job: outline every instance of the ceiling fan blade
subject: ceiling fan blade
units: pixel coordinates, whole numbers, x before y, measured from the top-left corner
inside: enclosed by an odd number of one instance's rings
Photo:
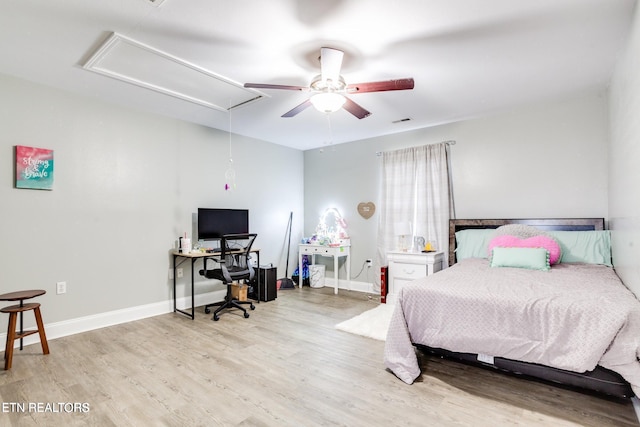
[[[320,63],[321,61],[321,76],[323,81],[330,80],[334,82],[338,82],[340,76],[340,72],[344,54],[344,52],[331,48],[323,47],[321,50]]]
[[[298,114],[307,108],[312,105],[310,100],[308,98],[307,100],[295,107],[291,110],[281,116],[282,117],[292,117]]]
[[[246,88],[269,89],[295,90],[304,91],[308,90],[308,87],[288,85],[263,84],[259,83],[245,83],[244,86]]]
[[[359,119],[365,118],[371,115],[371,113],[350,99],[346,97],[346,101],[343,108],[353,115]]]
[[[404,79],[400,79],[375,82],[370,82],[355,84],[349,84],[346,88],[346,93],[350,94],[371,92],[375,92],[399,90],[408,90],[414,88],[414,78],[406,78]]]

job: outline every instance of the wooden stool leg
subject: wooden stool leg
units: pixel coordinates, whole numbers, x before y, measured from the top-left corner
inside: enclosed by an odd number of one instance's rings
[[[49,354],[49,349],[47,340],[41,315],[40,309],[41,308],[37,307],[34,309],[34,313],[40,338],[41,344],[43,350],[43,354]]]
[[[9,347],[10,333],[11,329],[11,325],[10,321],[11,319],[11,315],[9,318],[7,329],[6,339],[5,346],[4,358],[6,361],[7,355],[7,350]]]
[[[9,323],[7,335],[7,339],[5,351],[5,370],[11,369],[13,352],[14,343],[16,334],[16,327],[17,313],[11,312],[9,318]]]

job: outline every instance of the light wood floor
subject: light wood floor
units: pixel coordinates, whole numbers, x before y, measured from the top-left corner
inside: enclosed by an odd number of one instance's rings
[[[335,297],[331,288],[319,289],[304,288],[280,291],[277,301],[259,303],[249,319],[233,313],[223,314],[220,321],[214,322],[198,308],[195,321],[174,313],[49,341],[51,355],[43,356],[38,343],[16,352],[11,371],[0,371],[0,425],[81,426],[383,426],[499,426],[503,425],[596,426],[638,426],[630,401],[610,400],[439,359],[422,358],[423,376],[409,387],[383,368],[383,342],[335,330],[334,325],[375,306],[376,301],[361,293],[342,291]],[[88,405],[87,411],[65,413],[71,406],[45,407],[44,404],[75,403]],[[34,412],[13,410],[6,406],[17,403],[44,405]]]

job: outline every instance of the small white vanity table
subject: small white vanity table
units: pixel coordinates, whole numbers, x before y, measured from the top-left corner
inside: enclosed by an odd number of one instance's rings
[[[350,245],[346,244],[332,245],[331,246],[311,244],[300,244],[299,247],[298,271],[300,272],[299,285],[302,289],[303,278],[302,280],[302,259],[303,255],[312,255],[312,260],[311,264],[315,264],[315,256],[333,257],[334,261],[334,294],[338,294],[338,289],[339,277],[338,279],[339,266],[338,261],[340,257],[346,257],[346,267],[347,281],[350,281]]]

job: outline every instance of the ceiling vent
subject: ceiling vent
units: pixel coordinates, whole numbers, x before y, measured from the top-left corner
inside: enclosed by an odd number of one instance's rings
[[[255,101],[263,97],[255,91],[245,88],[239,83],[152,47],[114,32],[107,39],[85,63],[83,68],[115,79],[221,111],[227,111],[235,107]]]

